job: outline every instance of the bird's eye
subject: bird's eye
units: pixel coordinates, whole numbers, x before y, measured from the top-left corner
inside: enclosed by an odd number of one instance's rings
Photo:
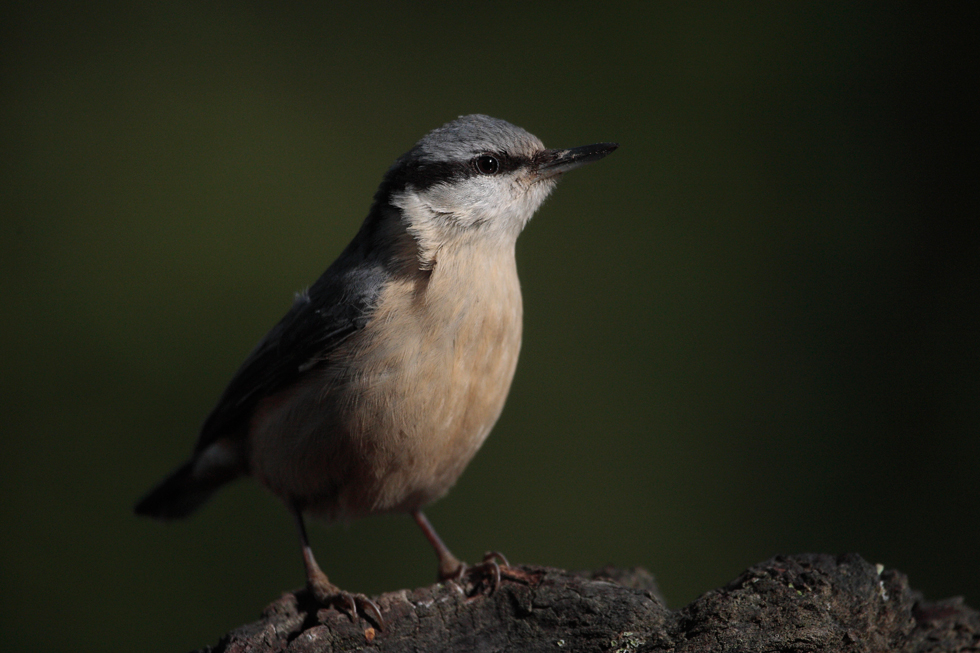
[[[499,164],[496,158],[490,155],[485,155],[478,156],[474,161],[475,167],[481,174],[488,175],[492,175],[498,172],[499,168]]]

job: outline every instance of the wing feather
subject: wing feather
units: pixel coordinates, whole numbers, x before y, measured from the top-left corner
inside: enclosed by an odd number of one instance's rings
[[[203,425],[195,450],[199,452],[222,437],[244,437],[248,423],[260,399],[285,389],[326,362],[335,349],[366,325],[373,311],[379,290],[387,276],[382,266],[366,265],[343,268],[342,257],[307,291],[298,294],[291,308],[260,342],[241,365]]]

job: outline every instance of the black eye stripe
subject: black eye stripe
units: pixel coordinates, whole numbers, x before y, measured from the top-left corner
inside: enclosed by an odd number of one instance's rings
[[[530,163],[530,159],[527,157],[512,156],[502,152],[484,152],[473,159],[471,165],[471,170],[478,174],[499,174],[511,172],[521,167]],[[488,157],[493,159],[497,165],[497,170],[493,173],[488,173],[483,171],[478,168],[478,162],[484,157]]]
[[[499,152],[484,152],[473,156],[468,160],[453,162],[448,161],[428,162],[400,162],[390,169],[378,193],[384,196],[404,189],[410,186],[418,191],[423,191],[437,184],[448,183],[476,176],[487,176],[476,168],[476,159],[485,155],[494,158],[499,166],[496,175],[510,172],[530,163],[529,157],[517,157]]]

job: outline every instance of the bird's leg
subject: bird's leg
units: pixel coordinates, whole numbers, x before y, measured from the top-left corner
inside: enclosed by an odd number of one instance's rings
[[[428,520],[419,509],[411,512],[413,517],[436,552],[439,564],[438,571],[439,580],[460,580],[467,566],[456,558],[442,541]]]
[[[440,581],[450,580],[459,583],[465,578],[471,578],[476,585],[483,580],[488,581],[491,594],[499,586],[501,579],[501,566],[509,568],[509,563],[503,555],[497,552],[488,552],[481,563],[471,567],[454,556],[438,535],[424,514],[419,510],[414,510],[411,514],[434,549],[438,558],[438,576]]]
[[[324,605],[333,607],[347,614],[352,620],[356,620],[359,609],[380,628],[384,630],[384,621],[376,603],[363,594],[353,594],[342,590],[330,582],[316,561],[309,543],[301,508],[296,505],[291,505],[291,510],[296,521],[301,540],[308,589],[315,599]]]
[[[320,568],[309,544],[304,519],[300,510],[295,508],[293,512],[300,535],[304,562],[306,571],[308,588],[318,600],[323,601],[327,598],[340,593],[339,588],[330,583],[326,575]]]

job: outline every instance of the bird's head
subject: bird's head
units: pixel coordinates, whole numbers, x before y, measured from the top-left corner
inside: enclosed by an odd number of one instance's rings
[[[618,144],[604,143],[562,150],[546,149],[540,139],[521,128],[499,119],[475,114],[461,117],[430,132],[390,168],[376,198],[378,202],[398,209],[407,230],[417,240],[420,262],[432,261],[440,248],[478,242],[481,247],[513,247],[518,235],[554,187],[561,174],[586,163],[600,159],[614,150]]]

